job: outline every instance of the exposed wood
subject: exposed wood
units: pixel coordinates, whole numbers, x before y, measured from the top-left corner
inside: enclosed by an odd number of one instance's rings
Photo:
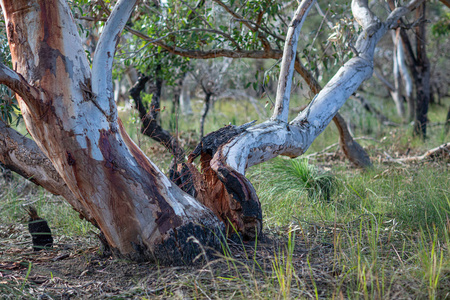
[[[144,154],[134,143],[117,120],[117,111],[109,88],[110,82],[96,92],[109,95],[104,100],[91,90],[91,71],[68,5],[62,0],[2,0],[2,5],[12,57],[12,63],[26,83],[14,89],[19,95],[18,100],[29,132],[63,179],[82,207],[88,207],[91,215],[104,234],[108,243],[116,254],[135,260],[159,260],[165,263],[181,263],[190,261],[201,252],[199,246],[188,239],[191,234],[202,244],[215,249],[220,249],[220,231],[224,227],[211,211],[183,192],[168,179]],[[111,77],[110,57],[98,61],[99,87],[103,85],[100,76]],[[113,27],[105,28],[102,34],[114,37],[122,28]],[[117,12],[118,19],[128,20],[127,9]],[[13,83],[19,81],[14,77]]]
[[[364,30],[359,36],[355,47],[359,55],[349,60],[337,73],[320,92],[308,107],[301,112],[295,119],[288,124],[275,120],[270,120],[249,128],[220,147],[211,161],[211,168],[218,174],[219,180],[230,174],[238,181],[242,179],[245,170],[253,165],[261,163],[279,155],[283,155],[291,157],[296,157],[304,153],[315,139],[325,128],[349,96],[353,94],[362,82],[372,76],[373,68],[373,57],[376,44],[384,35],[387,31],[398,19],[410,10],[403,8],[399,8],[393,11],[384,23],[380,22],[372,15],[367,13],[366,8],[360,8],[359,5],[368,5],[367,2],[361,4],[355,3],[351,6],[356,8],[354,13],[363,12],[357,17]],[[240,190],[235,188],[237,197],[245,199],[254,197],[248,188],[246,182],[241,181]],[[361,161],[365,160],[364,156]]]
[[[189,156],[187,164],[196,192],[196,199],[208,207],[226,224],[228,233],[241,232],[246,239],[254,239],[262,229],[262,215],[261,206],[253,186],[244,176],[229,169],[225,166],[211,165],[211,160],[221,146],[234,137],[242,133],[256,121],[253,121],[239,126],[230,125],[222,128],[203,137],[199,144]],[[201,169],[199,173],[192,163],[200,155]]]
[[[435,148],[429,150],[425,153],[423,155],[410,157],[396,159],[392,159],[395,161],[402,162],[413,162],[427,160],[436,160],[434,161],[446,160],[450,162],[450,143],[445,143]]]

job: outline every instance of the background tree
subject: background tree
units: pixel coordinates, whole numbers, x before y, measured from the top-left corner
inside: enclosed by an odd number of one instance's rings
[[[220,57],[266,59],[281,59],[284,39],[281,33],[287,30],[289,15],[294,7],[292,2],[288,2],[288,5],[270,1],[233,3],[228,4],[222,1],[214,1],[210,3],[200,1],[190,4],[186,2],[169,1],[164,5],[158,7],[162,10],[157,13],[144,6],[142,14],[152,13],[152,22],[149,22],[149,18],[140,18],[135,25],[140,31],[127,26],[126,29],[137,36],[142,41],[136,43],[141,49],[135,59],[144,64],[164,52],[169,53],[168,57],[177,56],[194,59],[210,59]],[[345,146],[344,152],[350,161],[361,167],[365,167],[371,165],[369,157],[364,150],[352,137],[343,118],[338,114],[334,121],[339,131],[341,144]],[[299,56],[296,56],[295,68],[310,87],[313,96],[320,91],[320,86],[308,69],[303,66]],[[347,56],[340,56],[341,61]],[[189,29],[184,25],[189,23]]]

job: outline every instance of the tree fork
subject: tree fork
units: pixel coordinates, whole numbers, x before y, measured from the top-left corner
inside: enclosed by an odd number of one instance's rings
[[[199,243],[216,249],[220,248],[219,238],[223,225],[212,212],[170,182],[131,140],[118,119],[113,93],[111,72],[116,41],[136,2],[119,0],[106,24],[99,41],[91,71],[68,5],[64,1],[52,0],[17,1],[3,0],[2,5],[12,57],[12,62],[18,73],[2,66],[0,74],[0,81],[15,91],[29,132],[63,179],[81,207],[86,207],[115,253],[134,260],[155,259],[167,263],[179,264],[189,260],[201,253],[195,242],[187,239],[189,232]]]

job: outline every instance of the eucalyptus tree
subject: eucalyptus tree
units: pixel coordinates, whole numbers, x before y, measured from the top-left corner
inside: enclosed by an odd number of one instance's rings
[[[208,1],[194,1],[164,1],[163,5],[156,6],[143,5],[139,7],[140,15],[148,16],[137,18],[132,27],[127,25],[126,29],[138,38],[131,44],[133,49],[140,48],[132,61],[139,62],[143,69],[148,65],[154,65],[156,60],[169,60],[174,56],[190,59],[212,59],[220,57],[236,58],[269,59],[281,60],[285,41],[284,34],[288,29],[289,17],[295,9],[295,1],[288,1],[284,2],[267,0],[255,1],[224,1],[220,0]],[[334,56],[343,60],[353,55],[340,55],[324,53],[321,58],[310,56],[311,48],[306,46],[302,53],[298,53],[295,57],[295,69],[307,83],[313,96],[319,93],[321,86],[310,70],[315,69],[314,73],[318,74],[318,64],[315,60],[323,60],[325,67],[333,65]],[[348,129],[344,118],[338,113],[333,120],[339,132],[341,146],[346,157],[358,167],[366,167],[371,166],[370,159],[364,150],[353,138]],[[184,65],[177,62],[174,66],[178,68]],[[308,63],[308,69],[303,63],[301,57]],[[319,28],[314,39],[315,41],[321,30]],[[346,31],[349,27],[343,27],[340,31]],[[173,65],[169,63],[163,63],[166,67]],[[327,48],[333,43],[327,43]],[[345,42],[340,40],[341,44]]]
[[[189,162],[200,154],[203,174],[197,173],[192,164],[187,167],[194,173],[195,198],[185,193],[170,181],[130,138],[118,117],[113,91],[112,71],[115,49],[121,32],[134,9],[136,0],[118,0],[104,27],[96,48],[91,67],[84,50],[69,5],[63,0],[1,0],[1,4],[6,25],[13,69],[0,64],[0,82],[15,92],[28,130],[39,148],[54,168],[48,171],[54,181],[62,178],[60,192],[87,219],[100,228],[112,250],[118,255],[136,260],[158,260],[164,263],[189,263],[204,249],[220,249],[220,238],[226,222],[248,238],[254,238],[262,229],[261,207],[254,188],[245,176],[245,169],[279,155],[295,157],[304,153],[314,140],[326,127],[349,96],[353,94],[361,83],[372,75],[374,51],[377,43],[400,17],[410,12],[424,1],[416,0],[394,9],[383,22],[372,13],[366,1],[352,1],[352,11],[362,30],[355,45],[356,55],[344,64],[304,111],[290,121],[288,114],[291,85],[296,59],[296,47],[300,30],[313,1],[307,0],[301,2],[287,31],[276,102],[272,118],[260,124],[223,127],[219,133],[210,133],[211,143],[204,143],[190,156]],[[37,168],[40,162],[12,157],[9,162],[19,170],[26,170],[28,175],[37,178],[43,177],[47,171]],[[67,196],[62,193],[65,187],[72,193]],[[39,182],[49,190],[48,182]],[[27,151],[32,146],[20,144]]]

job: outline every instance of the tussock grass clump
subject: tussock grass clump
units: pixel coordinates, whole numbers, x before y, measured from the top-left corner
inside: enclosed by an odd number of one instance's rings
[[[333,175],[329,173],[320,171],[318,168],[310,164],[307,158],[300,158],[287,160],[278,157],[261,172],[269,172],[274,175],[267,177],[266,183],[269,187],[266,192],[262,191],[262,192],[269,197],[281,196],[287,193],[296,193],[301,194],[306,192],[310,200],[324,200],[329,201],[332,194],[335,189],[336,181]]]

